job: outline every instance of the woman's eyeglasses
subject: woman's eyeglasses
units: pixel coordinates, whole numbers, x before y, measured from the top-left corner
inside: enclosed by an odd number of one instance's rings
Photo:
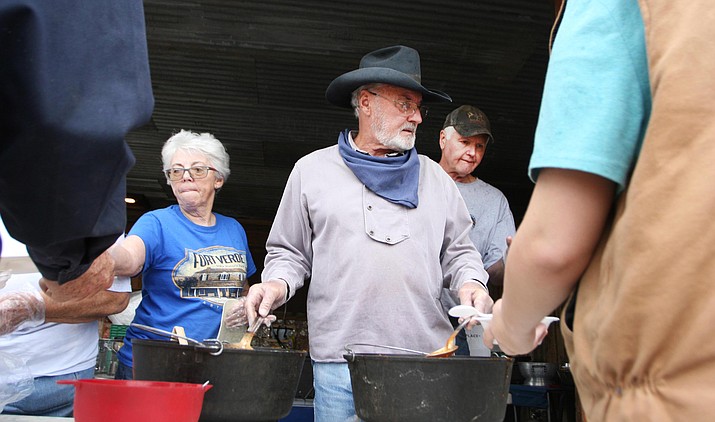
[[[165,169],[164,171],[168,179],[172,181],[176,181],[181,180],[184,176],[185,172],[189,172],[190,176],[194,179],[201,179],[207,177],[209,170],[218,171],[214,168],[209,166],[193,166],[189,168],[178,167],[174,167],[169,169]]]

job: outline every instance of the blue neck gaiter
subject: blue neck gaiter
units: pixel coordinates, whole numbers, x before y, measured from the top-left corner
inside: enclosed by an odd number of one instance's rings
[[[350,130],[347,129],[340,133],[338,141],[340,154],[346,164],[360,181],[369,189],[379,196],[391,202],[415,209],[418,205],[418,191],[420,164],[417,152],[414,147],[400,156],[392,157],[375,157],[355,150],[351,147],[348,138]]]

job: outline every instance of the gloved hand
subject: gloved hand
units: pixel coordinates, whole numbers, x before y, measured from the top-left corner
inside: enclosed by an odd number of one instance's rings
[[[39,291],[0,291],[0,335],[4,335],[23,327],[39,325],[45,321],[45,303],[43,298]]]
[[[34,378],[30,370],[23,359],[18,356],[6,352],[0,351],[0,410],[6,405],[20,400],[31,394],[34,390]]]
[[[468,281],[463,283],[462,287],[458,290],[458,296],[461,305],[468,305],[475,308],[482,313],[491,313],[492,307],[494,302],[487,290],[482,284],[476,281]]]
[[[271,314],[264,318],[261,324],[265,325],[266,327],[270,327],[274,321],[275,322],[277,320],[277,316],[273,314]],[[260,325],[256,327],[256,330],[261,327],[260,326]]]
[[[246,297],[240,297],[233,302],[233,306],[227,310],[225,320],[224,319],[226,327],[231,328],[236,328],[248,324],[248,319],[245,305]],[[269,327],[278,318],[274,315],[270,315],[264,318],[263,324]]]
[[[249,290],[246,300],[246,306],[249,322],[250,323],[254,322],[257,317],[261,316],[270,319],[270,312],[285,303],[288,297],[288,286],[286,282],[281,279],[275,279],[259,283],[254,284]]]
[[[237,299],[228,303],[223,306],[233,306],[226,310],[225,326],[229,328],[235,328],[249,324],[246,312],[245,304],[246,298],[242,296]]]
[[[460,305],[467,305],[476,308],[479,312],[487,314],[491,312],[493,304],[494,303],[487,290],[482,284],[475,281],[469,281],[464,283],[457,293],[460,300]],[[479,322],[475,319],[472,319],[467,325],[466,329],[471,329]]]
[[[0,271],[0,289],[4,288],[6,285],[7,279],[8,281],[11,276],[11,271],[7,271],[3,270],[4,271]]]

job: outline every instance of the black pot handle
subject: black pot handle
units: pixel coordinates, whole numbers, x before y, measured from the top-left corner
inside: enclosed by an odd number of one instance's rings
[[[224,343],[217,339],[203,339],[204,347],[214,351],[209,351],[209,355],[216,356],[221,355],[224,349]]]

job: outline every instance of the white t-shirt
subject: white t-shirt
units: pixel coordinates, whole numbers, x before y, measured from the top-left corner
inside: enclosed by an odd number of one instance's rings
[[[88,369],[95,366],[98,349],[98,321],[76,324],[52,323],[44,323],[31,327],[21,329],[0,337],[0,351],[5,352],[23,359],[34,377],[60,375]],[[42,276],[38,273],[12,275],[0,293],[12,290],[28,290],[31,286],[39,290],[39,280]],[[130,278],[126,277],[116,277],[113,286],[108,290],[119,292],[131,292]]]
[[[27,323],[14,332],[0,336],[0,352],[5,352],[23,359],[34,377],[66,374],[88,369],[95,366],[98,349],[99,330],[98,321],[78,324],[50,323]],[[11,237],[0,219],[0,238],[2,238],[2,248],[0,258],[15,258],[26,259],[28,263],[22,262],[22,267],[34,267],[29,258],[25,245]],[[0,286],[0,294],[18,290],[23,291],[40,290],[39,281],[42,275],[38,272],[30,273],[14,273],[7,281],[5,286]],[[131,281],[129,277],[115,277],[113,285],[107,290],[115,292],[131,292]],[[125,236],[121,236],[117,239],[118,243]]]

